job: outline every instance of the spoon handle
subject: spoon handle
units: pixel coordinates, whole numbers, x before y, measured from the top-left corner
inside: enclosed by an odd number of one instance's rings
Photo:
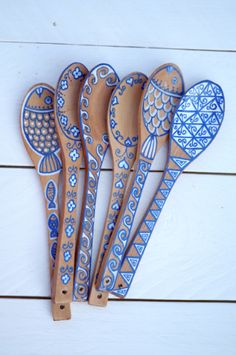
[[[56,303],[70,303],[72,300],[73,286],[74,266],[76,231],[77,209],[77,191],[79,175],[79,169],[80,163],[76,162],[68,165],[65,160],[63,172],[63,178],[64,182],[63,187],[62,217],[60,224],[60,231],[58,241],[58,246],[56,260],[55,273],[53,285],[53,298]]]
[[[117,272],[117,276],[115,284],[112,293],[119,297],[125,297],[131,285],[134,276],[142,257],[156,223],[158,220],[165,203],[176,181],[182,170],[176,167],[176,165],[174,169],[171,168],[172,163],[170,161],[168,163],[162,179],[149,207],[146,212],[146,213],[137,230],[134,237],[131,242],[123,260],[120,268]]]
[[[103,291],[109,291],[113,289],[116,279],[126,248],[131,230],[144,185],[149,171],[152,164],[144,159],[139,159],[137,163],[137,167],[129,186],[129,191],[128,191],[118,220],[109,242],[108,248],[105,254],[97,280],[97,288]]]
[[[59,221],[58,198],[59,173],[50,176],[44,175],[40,175],[40,179],[42,188],[44,193],[46,208],[46,213],[48,233],[49,258],[50,272],[51,286],[52,288],[55,268],[56,252],[57,248],[57,244]],[[52,314],[54,320],[63,320],[70,319],[71,315],[70,304],[66,304],[62,305],[56,304],[53,300],[52,305]]]
[[[129,172],[125,169],[119,168],[118,166],[114,166],[112,188],[111,195],[107,213],[107,215],[101,240],[96,263],[93,280],[91,287],[89,298],[89,304],[100,306],[106,306],[108,298],[108,292],[102,292],[96,289],[96,286],[95,286],[98,275],[99,270],[106,250],[108,246],[111,235],[116,223],[123,200],[125,190],[129,176]]]
[[[86,301],[88,297],[88,293],[90,281],[91,259],[92,254],[93,236],[94,230],[95,210],[97,194],[97,190],[99,181],[100,173],[101,166],[107,149],[107,145],[104,150],[101,144],[97,150],[101,150],[100,151],[96,159],[92,154],[87,151],[88,167],[86,170],[85,187],[84,192],[86,194],[83,203],[83,209],[80,224],[79,236],[78,243],[78,249],[76,257],[76,266],[74,284],[74,301]]]

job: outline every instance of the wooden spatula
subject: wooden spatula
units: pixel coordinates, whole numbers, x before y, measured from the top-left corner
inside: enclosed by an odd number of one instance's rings
[[[113,180],[110,201],[99,250],[92,284],[89,297],[89,302],[91,305],[106,306],[108,298],[108,293],[96,290],[95,285],[96,280],[103,256],[109,242],[110,237],[115,225],[123,200],[125,190],[131,169],[135,160],[138,140],[138,111],[140,100],[147,78],[143,73],[135,72],[126,76],[116,87],[112,94],[109,105],[108,114],[108,134],[113,160]]]
[[[150,77],[144,90],[140,106],[139,121],[139,140],[136,165],[136,171],[129,186],[129,191],[126,195],[122,207],[118,221],[113,232],[106,252],[102,262],[96,285],[98,289],[109,291],[113,289],[119,268],[123,259],[132,226],[147,176],[158,150],[167,139],[172,118],[177,105],[184,91],[184,85],[182,75],[178,67],[173,64],[165,64],[158,68]]]
[[[50,259],[50,275],[52,281],[55,264],[59,222],[58,205],[58,183],[60,171],[62,166],[59,154],[60,150],[57,133],[55,129],[54,108],[53,104],[54,100],[54,90],[51,86],[41,83],[33,86],[26,95],[22,104],[20,121],[21,127],[21,132],[25,147],[39,175],[43,191],[45,197],[47,218],[49,251]],[[65,319],[70,319],[70,308],[66,305],[59,305],[52,303],[52,311],[54,320]]]
[[[55,97],[55,121],[60,145],[63,164],[63,189],[62,208],[58,240],[52,295],[54,301],[59,304],[63,304],[72,302],[74,274],[74,265],[75,247],[77,224],[78,184],[80,167],[82,160],[82,146],[80,134],[80,130],[78,126],[79,116],[79,95],[84,82],[85,77],[88,71],[86,67],[80,63],[73,63],[64,70],[60,77],[56,88]]]
[[[224,118],[224,97],[223,92],[220,86],[210,81],[206,80],[199,83],[190,88],[183,97],[177,110],[174,116],[170,135],[169,154],[165,171],[156,193],[128,249],[119,271],[117,279],[112,292],[117,296],[124,297],[127,293],[132,282],[134,276],[156,223],[164,206],[165,202],[178,178],[184,169],[204,151],[211,143],[217,134]]]
[[[76,269],[74,287],[74,301],[83,301],[87,300],[90,280],[91,258],[93,238],[95,211],[97,192],[101,166],[108,147],[107,122],[107,112],[110,97],[119,80],[117,75],[113,68],[107,64],[98,64],[87,76],[80,97],[80,114],[81,136],[83,145],[86,168],[86,178],[85,195],[79,232],[78,247],[76,258]]]

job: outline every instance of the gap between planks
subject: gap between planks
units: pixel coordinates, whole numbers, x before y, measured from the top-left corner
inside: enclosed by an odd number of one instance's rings
[[[225,303],[236,304],[236,300],[206,300],[202,299],[194,300],[174,299],[144,299],[138,298],[132,299],[126,298],[128,299],[109,299],[109,302],[153,302],[153,303],[157,302],[162,303]],[[0,299],[16,299],[21,300],[19,299],[30,300],[51,300],[51,297],[43,296],[18,296],[4,295],[0,295]]]
[[[160,50],[189,51],[209,52],[226,53],[235,53],[236,49],[214,49],[192,48],[184,48],[153,46],[142,46],[126,45],[122,45],[100,44],[94,44],[78,43],[52,42],[42,42],[24,41],[4,40],[0,40],[0,44],[14,44],[45,45],[67,46],[92,47],[115,48],[140,49]]]
[[[182,174],[186,174],[193,175],[193,174],[198,175],[206,175],[225,176],[236,176],[236,172],[234,173],[215,172],[211,172],[187,171],[183,171]],[[36,168],[33,166],[15,165],[0,165],[0,169],[29,169],[31,170]],[[107,172],[111,172],[114,170],[110,168],[101,168],[101,171]],[[163,170],[152,170],[149,172],[154,173],[163,173]],[[86,169],[83,167],[79,170],[83,171]],[[130,170],[133,171],[133,169]]]

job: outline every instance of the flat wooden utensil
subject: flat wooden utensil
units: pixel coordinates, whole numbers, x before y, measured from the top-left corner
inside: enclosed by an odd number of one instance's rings
[[[91,258],[93,238],[95,211],[97,192],[101,166],[109,144],[107,132],[107,112],[110,97],[119,80],[117,75],[113,68],[107,64],[98,64],[87,76],[80,97],[80,115],[81,137],[83,145],[86,168],[86,178],[85,195],[80,226],[78,244],[74,289],[74,301],[83,301],[87,300],[90,281]]]
[[[72,302],[74,271],[75,248],[77,224],[78,184],[80,166],[83,158],[80,131],[78,126],[79,116],[79,107],[78,102],[81,89],[88,71],[86,67],[80,63],[71,63],[63,72],[60,77],[56,88],[55,97],[55,122],[60,145],[63,164],[63,179],[62,208],[57,248],[56,260],[53,283],[52,296],[55,303],[63,304]]]
[[[96,285],[99,290],[104,291],[109,291],[113,289],[116,279],[126,248],[135,216],[147,176],[157,152],[167,139],[172,118],[177,105],[184,91],[184,85],[182,75],[178,67],[173,64],[165,64],[158,68],[151,76],[148,81],[142,96],[139,113],[139,138],[135,171],[127,193],[124,200],[119,217],[113,232],[106,252],[102,262]]]
[[[101,292],[96,289],[95,284],[98,273],[104,253],[108,245],[110,237],[115,225],[122,204],[125,191],[130,173],[130,170],[133,166],[135,160],[138,140],[138,111],[140,100],[147,78],[145,75],[139,72],[135,72],[126,76],[116,87],[112,94],[109,105],[108,112],[108,134],[113,160],[113,180],[110,200],[99,250],[89,297],[89,305],[106,306],[108,298],[108,292]]]
[[[48,238],[50,261],[50,276],[52,281],[55,264],[59,222],[58,205],[58,184],[60,171],[62,166],[59,154],[60,150],[57,134],[55,130],[54,108],[53,104],[54,98],[54,89],[47,84],[40,83],[33,86],[26,95],[22,104],[20,121],[21,127],[21,132],[25,147],[39,175],[45,198],[48,230]],[[66,305],[61,307],[53,302],[52,307],[53,320],[66,319],[70,319],[70,308]]]
[[[130,245],[124,258],[112,293],[119,297],[123,297],[127,294],[137,269],[153,230],[172,188],[183,170],[205,150],[211,143],[217,134],[224,118],[224,97],[223,92],[220,86],[210,81],[206,80],[199,83],[190,88],[183,97],[177,110],[174,116],[170,135],[169,154],[167,164],[163,176],[156,193]]]

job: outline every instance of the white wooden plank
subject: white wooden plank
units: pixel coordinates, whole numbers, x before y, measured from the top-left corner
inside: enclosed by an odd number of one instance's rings
[[[177,183],[163,211],[142,261],[129,294],[128,298],[159,299],[203,299],[232,300],[236,299],[236,285],[234,281],[236,268],[235,250],[236,246],[234,205],[236,196],[235,177],[192,174],[184,174]],[[44,212],[44,204],[38,179],[34,170],[26,169],[1,169],[0,180],[1,191],[0,228],[1,239],[0,258],[0,267],[3,271],[0,275],[0,295],[50,296],[49,286],[47,242],[47,233]],[[98,195],[98,201],[95,224],[94,256],[96,255],[105,217],[111,183],[111,172],[102,172]],[[138,211],[133,230],[135,229],[151,198],[160,178],[161,174],[151,173],[148,179]],[[80,193],[84,187],[81,183]]]
[[[66,65],[74,61],[82,61],[90,68],[100,62],[110,62],[121,77],[134,70],[140,70],[149,75],[157,66],[165,62],[175,62],[182,68],[187,88],[198,81],[208,78],[219,83],[224,89],[226,100],[226,110],[225,121],[216,139],[208,150],[189,167],[188,171],[226,172],[231,173],[236,171],[236,160],[231,158],[232,152],[236,151],[236,135],[235,114],[236,108],[234,90],[236,79],[235,63],[236,53],[230,53],[179,51],[142,49],[89,47],[54,45],[10,44],[1,44],[1,61],[0,74],[2,82],[0,89],[0,112],[2,127],[0,131],[0,164],[7,165],[32,165],[24,148],[19,131],[19,115],[21,102],[28,88],[36,82],[45,81],[55,86],[59,75]],[[163,169],[166,156],[166,149],[163,149],[153,165],[153,169]],[[111,159],[109,154],[104,163],[103,168],[111,168]]]
[[[177,2],[173,0],[167,2],[162,0],[156,1],[149,0],[132,2],[127,0],[113,1],[105,0],[101,3],[94,0],[87,2],[72,0],[68,3],[59,3],[55,0],[50,2],[43,0],[36,4],[29,0],[18,2],[10,1],[1,3],[0,24],[1,22],[0,40],[9,41],[20,41],[89,44],[128,46],[187,48],[214,49],[235,49],[235,42],[236,30],[235,21],[236,3],[231,0],[225,0],[223,4],[219,1],[209,0],[194,0],[190,3],[186,0],[181,0]]]
[[[107,308],[98,308],[83,304],[72,304],[72,320],[54,323],[50,318],[50,301],[44,300],[34,300],[0,299],[0,311],[2,323],[0,337],[2,355],[16,354],[21,355],[48,355],[81,354],[100,355],[109,354],[118,355],[122,353],[132,355],[153,354],[157,353],[161,355],[234,355],[236,330],[235,326],[236,308],[234,304],[189,304],[185,303],[113,302],[109,304]]]

